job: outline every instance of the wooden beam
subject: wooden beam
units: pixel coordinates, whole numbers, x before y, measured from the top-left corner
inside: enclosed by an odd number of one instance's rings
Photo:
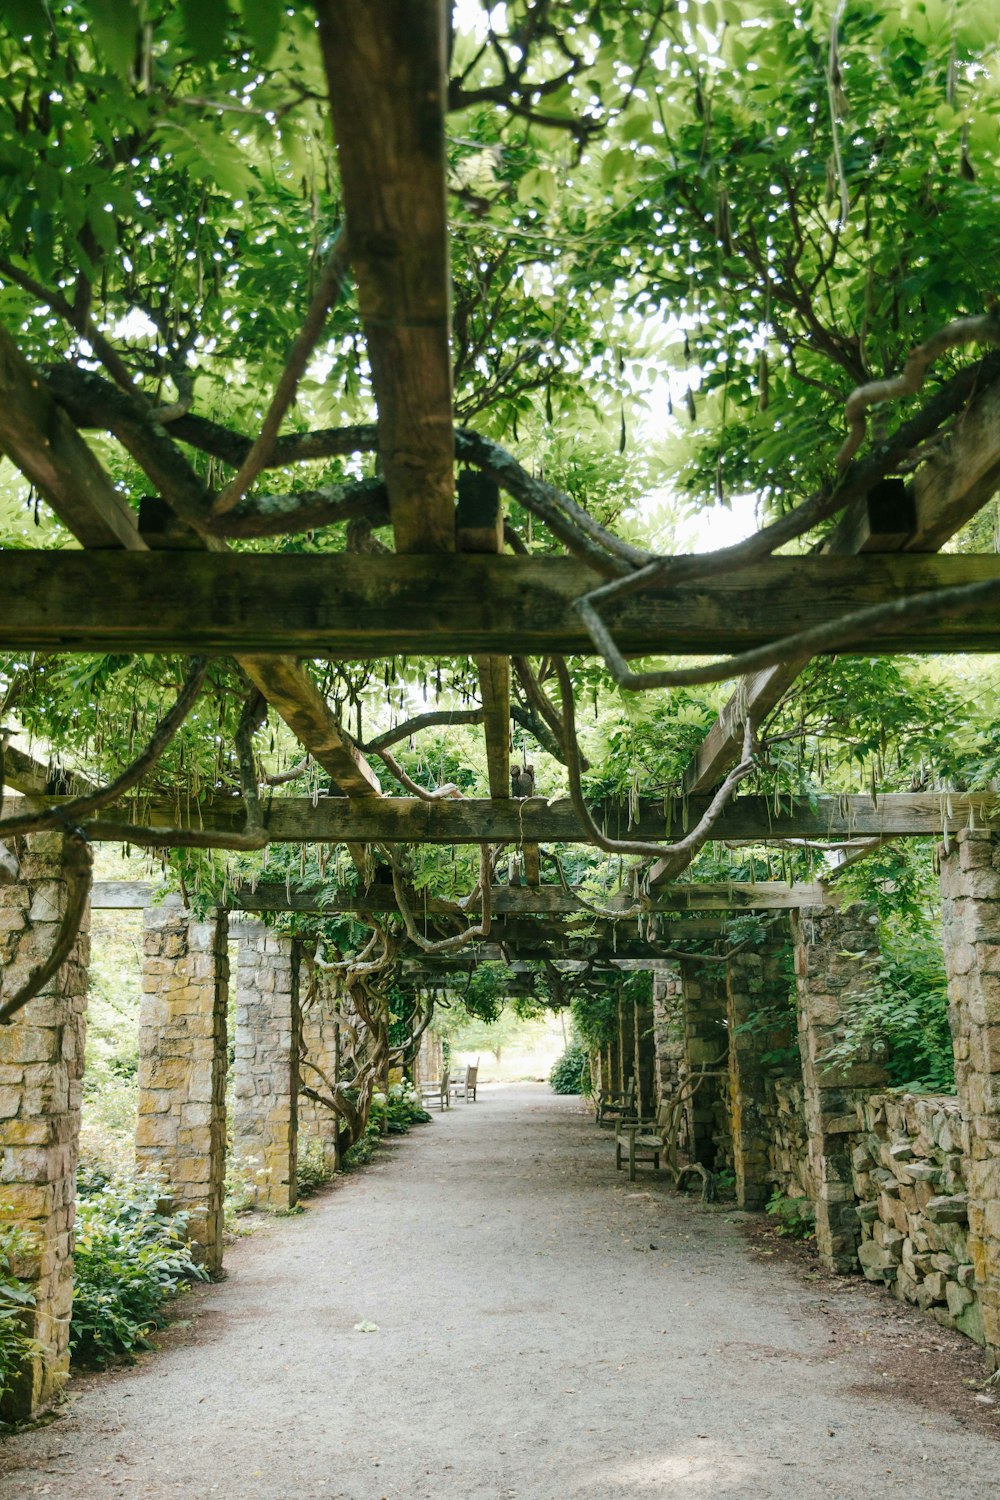
[[[539,888],[541,879],[540,870],[540,851],[537,843],[526,842],[521,845],[524,862],[525,880],[528,888]]]
[[[119,562],[152,556],[139,530],[136,516],[114,489],[110,480],[77,431],[4,330],[0,328],[0,446],[43,493],[57,515],[86,549],[118,556]],[[374,796],[380,792],[379,780],[341,728],[317,688],[294,660],[262,659],[243,654],[235,641],[231,653],[303,744],[346,794]],[[210,552],[198,555],[203,561],[227,552],[224,542],[199,540]],[[114,608],[113,596],[105,596],[100,607]],[[186,643],[177,648],[186,652],[192,648]]]
[[[511,672],[509,658],[501,656],[476,657],[476,663],[483,706],[489,783],[491,799],[511,798],[510,761],[510,698]]]
[[[482,701],[490,794],[493,799],[512,796],[510,776],[510,715],[511,663],[507,657],[479,656],[475,660]],[[465,470],[460,477],[457,513],[457,548],[462,554],[497,555],[503,552],[503,517],[499,488],[489,477]]]
[[[344,660],[394,655],[595,654],[572,603],[595,582],[589,568],[572,558],[510,556],[450,558],[349,555],[40,552],[14,550],[0,553],[0,648],[52,651],[169,651],[243,655],[298,654]],[[710,580],[623,597],[606,611],[622,650],[631,655],[703,655],[763,645],[785,632],[830,622],[849,609],[890,602],[936,588],[1000,581],[1000,556],[902,554],[858,557],[777,557]],[[995,651],[1000,649],[1000,604],[957,619],[919,620],[886,629],[863,643],[864,654],[927,651]]]
[[[325,700],[302,666],[290,657],[247,656],[241,653],[237,658],[246,673],[315,760],[331,777],[336,785],[346,796],[370,797],[379,795],[381,788],[377,777],[367,761],[338,723]]]
[[[902,495],[887,481],[845,513],[825,549],[830,555],[897,552],[934,553],[972,517],[1000,487],[1000,383],[995,383],[970,403],[953,433],[931,452]],[[742,722],[748,711],[758,724],[775,707],[808,661],[808,657],[749,676],[728,702],[687,768],[684,787],[690,792],[702,792],[715,786],[738,757],[742,743]]]
[[[752,910],[782,910],[818,904],[839,904],[840,897],[820,883],[786,884],[778,881],[753,884],[678,886],[659,895],[652,909],[665,912],[718,912]],[[229,891],[225,903],[228,910],[255,913],[290,911],[322,913],[379,914],[398,910],[391,888],[377,882],[365,890],[303,889],[272,881]],[[490,906],[495,916],[563,916],[591,920],[573,894],[556,885],[520,887],[501,885],[493,887]],[[163,888],[153,881],[97,881],[93,882],[91,902],[94,909],[145,909]],[[435,916],[453,915],[453,904],[440,897],[415,898],[420,912]],[[623,908],[616,920],[633,921]],[[481,901],[472,901],[469,910],[480,911]]]
[[[362,4],[318,0],[319,36],[328,81],[351,254],[378,412],[379,446],[398,553],[454,551],[454,451],[450,345],[450,283],[447,234],[444,124],[448,9],[443,0],[367,0]]]
[[[63,523],[86,548],[139,548],[134,514],[114,489],[102,467],[63,410],[57,405],[5,329],[0,328],[0,447],[46,499]]]
[[[432,801],[387,797],[359,799],[320,797],[275,799],[265,810],[265,823],[273,841],[285,843],[394,843],[475,844],[487,842],[587,843],[569,799],[510,801],[466,799]],[[721,814],[714,837],[765,843],[800,837],[836,841],[879,835],[935,837],[967,827],[1000,825],[1000,802],[995,792],[967,793],[906,793],[808,798],[781,798],[778,806],[772,797],[738,796]],[[675,840],[700,816],[711,799],[707,795],[690,798],[686,822],[679,805],[671,818],[665,818],[662,800],[641,803],[637,820],[630,823],[628,806],[612,803],[599,804],[595,816],[610,836]],[[242,800],[234,796],[178,812],[174,798],[141,800],[134,820],[151,828],[205,829],[221,833],[241,830],[245,818]],[[131,812],[103,815],[87,825],[90,836],[99,841],[121,842],[121,823]],[[11,814],[64,801],[62,798],[6,798],[3,813]]]
[[[5,782],[8,787],[27,795],[43,796],[56,775],[55,768],[26,754],[13,745],[8,745],[4,753],[4,768]],[[95,790],[95,784],[77,771],[59,772],[59,779],[67,785],[63,789],[74,795],[83,795]]]

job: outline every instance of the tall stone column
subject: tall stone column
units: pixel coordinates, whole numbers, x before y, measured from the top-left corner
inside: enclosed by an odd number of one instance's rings
[[[637,1089],[637,1107],[640,1118],[652,1118],[655,1114],[657,1106],[656,1075],[656,1058],[652,998],[646,999],[637,996],[634,1002],[634,1022]]]
[[[680,1081],[685,1055],[685,1041],[683,996],[679,970],[661,970],[654,971],[652,1000],[653,1016],[653,1031],[656,1073],[656,1104],[668,1100],[675,1094]]]
[[[301,1013],[301,1061],[299,1082],[298,1123],[300,1144],[305,1139],[318,1141],[322,1150],[326,1170],[333,1173],[339,1165],[337,1147],[337,1118],[332,1110],[304,1095],[300,1090],[307,1086],[325,1095],[330,1092],[330,1084],[336,1084],[339,1068],[339,1027],[331,1008],[321,993],[309,1005],[303,1003]],[[425,1032],[422,1041],[430,1034]]]
[[[297,1200],[297,1159],[299,1060],[301,1044],[301,1024],[299,994],[299,947],[293,940],[256,925],[241,928],[237,961],[234,1152],[254,1190],[255,1206],[274,1210],[291,1208]]]
[[[136,1149],[137,1166],[160,1177],[176,1206],[189,1214],[188,1232],[210,1272],[221,1268],[226,1134],[225,1093],[227,1058],[228,955],[226,914],[217,912],[204,921],[195,921],[175,898],[145,912],[143,991],[140,1008],[139,1097]]]
[[[30,1248],[13,1269],[30,1284],[36,1303],[25,1321],[38,1346],[2,1403],[2,1418],[14,1422],[37,1416],[54,1400],[67,1377],[69,1365],[69,1322],[72,1300],[72,1245],[89,954],[89,910],[69,959],[8,1026],[0,1027],[0,1201],[7,1211],[2,1222],[22,1228],[30,1238]],[[62,873],[61,835],[34,835],[21,846],[19,880],[0,887],[0,966],[5,996],[15,993],[29,973],[50,952],[64,912],[67,892]]]
[[[944,947],[950,1002],[949,1016],[954,1042],[957,1091],[969,1147],[963,1174],[968,1193],[969,1252],[975,1268],[975,1288],[981,1309],[985,1341],[995,1366],[1000,1366],[1000,834],[967,830],[959,833],[941,860]],[[950,1210],[958,1213],[960,1205],[952,1200]]]
[[[721,1166],[726,1150],[717,1137],[729,1134],[725,1103],[725,1055],[727,1050],[725,965],[717,963],[703,963],[681,960],[681,978],[684,1007],[686,1060],[693,1079],[704,1069],[709,1073],[693,1094],[687,1112],[690,1151],[693,1159],[714,1170]]]
[[[617,980],[617,991],[618,1046],[623,1090],[635,1077],[635,1015],[632,1000],[625,995],[621,981]]]
[[[737,1202],[741,1208],[756,1210],[764,1207],[770,1194],[769,1129],[767,1116],[769,1071],[762,1058],[793,1037],[794,1012],[781,1003],[787,999],[788,985],[782,948],[769,947],[757,949],[746,949],[732,956],[727,967],[727,1000],[730,1115]]]
[[[791,914],[797,988],[799,1044],[802,1063],[810,1174],[816,1189],[816,1242],[821,1261],[833,1271],[856,1270],[860,1235],[852,1173],[851,1153],[859,1130],[858,1105],[868,1093],[885,1085],[886,1072],[869,1045],[858,1046],[850,1056],[830,1059],[830,1051],[844,1040],[846,1011],[852,998],[869,987],[872,979],[871,966],[879,954],[876,916],[869,908],[856,904],[845,910],[823,906],[804,908]]]

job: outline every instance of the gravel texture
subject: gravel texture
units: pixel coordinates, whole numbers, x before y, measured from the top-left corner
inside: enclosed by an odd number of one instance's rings
[[[133,1369],[76,1380],[57,1420],[7,1440],[0,1455],[0,1500],[48,1495],[83,1500],[154,1496],[212,1500],[617,1500],[681,1496],[867,1500],[903,1493],[915,1500],[973,1500],[993,1492],[1000,1449],[982,1424],[993,1401],[960,1389],[948,1412],[904,1399],[905,1379],[880,1357],[886,1298],[846,1283],[810,1282],[801,1265],[747,1247],[742,1214],[681,1199],[647,1171],[634,1186],[614,1170],[613,1140],[595,1127],[579,1101],[527,1086],[489,1090],[391,1145],[368,1170],[341,1180],[296,1218],[277,1219],[227,1252],[228,1279],[185,1298],[160,1350]]]

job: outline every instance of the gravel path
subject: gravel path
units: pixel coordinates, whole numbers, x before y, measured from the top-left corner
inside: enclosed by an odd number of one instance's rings
[[[571,1100],[529,1086],[489,1091],[394,1144],[367,1171],[344,1179],[296,1218],[276,1220],[226,1253],[230,1279],[185,1299],[180,1326],[138,1368],[75,1382],[60,1419],[2,1445],[1,1500],[45,1495],[90,1500],[154,1496],[212,1500],[617,1500],[688,1495],[869,1500],[902,1493],[915,1500],[974,1500],[993,1492],[999,1447],[986,1435],[872,1387],[875,1371],[862,1341],[838,1335],[828,1290],[748,1251],[735,1214],[680,1200],[646,1174],[635,1186],[614,1172],[612,1143]],[[861,1289],[837,1297],[838,1316],[871,1317],[872,1302]]]

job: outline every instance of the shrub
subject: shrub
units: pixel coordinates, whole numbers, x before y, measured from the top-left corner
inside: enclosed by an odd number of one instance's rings
[[[13,1226],[0,1226],[0,1399],[9,1391],[18,1372],[36,1347],[26,1327],[28,1316],[35,1300],[29,1284],[16,1275],[14,1268],[18,1261],[29,1256],[32,1250],[30,1237],[22,1230]]]
[[[164,1325],[164,1304],[194,1278],[206,1279],[206,1272],[194,1262],[186,1237],[187,1213],[161,1213],[159,1206],[161,1187],[153,1178],[118,1178],[80,1199],[78,1204],[75,1261],[76,1284],[71,1322],[71,1347],[75,1359],[102,1367],[116,1360],[133,1361],[136,1350],[149,1347],[148,1333]]]
[[[570,1095],[580,1094],[589,1090],[589,1057],[587,1051],[578,1044],[573,1044],[565,1051],[552,1068],[549,1077],[550,1086],[557,1094]]]

